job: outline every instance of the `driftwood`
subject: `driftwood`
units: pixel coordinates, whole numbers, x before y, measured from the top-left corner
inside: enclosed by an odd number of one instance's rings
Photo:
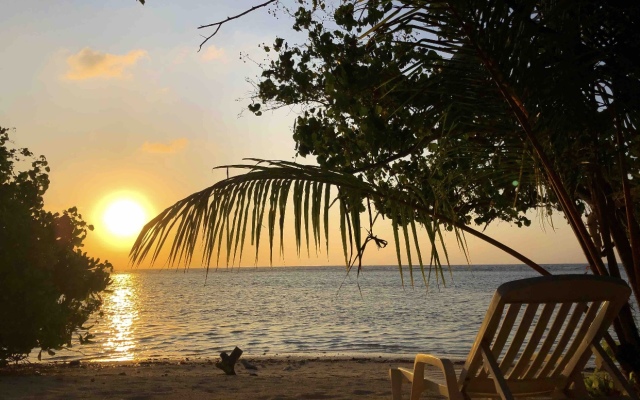
[[[224,371],[226,375],[236,375],[235,369],[235,365],[238,360],[243,352],[239,347],[235,347],[229,356],[226,352],[221,352],[220,355],[221,360],[215,363],[216,367]]]

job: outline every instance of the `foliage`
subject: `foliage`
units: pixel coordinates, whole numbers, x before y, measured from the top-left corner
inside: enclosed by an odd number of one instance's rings
[[[279,60],[262,74],[266,78],[259,86],[261,99],[283,105],[305,104],[304,115],[298,118],[294,134],[300,156],[315,155],[322,167],[348,173],[364,170],[358,178],[377,186],[376,196],[368,197],[396,226],[403,229],[395,243],[400,266],[400,241],[407,250],[406,258],[410,266],[413,260],[409,247],[414,247],[418,263],[423,266],[419,247],[414,233],[416,222],[426,227],[432,241],[430,261],[438,266],[446,259],[446,252],[439,256],[435,242],[440,237],[438,221],[448,228],[465,226],[473,220],[477,223],[486,223],[498,218],[526,225],[530,223],[522,212],[541,203],[547,198],[537,190],[538,177],[520,142],[516,140],[516,157],[505,150],[514,144],[496,139],[495,149],[487,157],[472,150],[477,146],[472,137],[464,150],[456,138],[455,146],[437,143],[451,128],[443,118],[442,113],[435,115],[419,111],[416,106],[427,104],[430,100],[411,96],[416,105],[408,104],[405,94],[397,96],[388,90],[401,85],[408,89],[420,83],[410,79],[400,82],[397,76],[403,76],[402,69],[417,57],[443,59],[436,53],[416,50],[409,46],[394,46],[393,41],[369,46],[361,45],[358,36],[340,31],[326,32],[321,22],[311,19],[311,11],[300,8],[294,29],[309,29],[310,42],[296,48],[291,47],[281,38],[276,39],[272,47],[264,46],[267,53],[273,50],[279,53]],[[178,226],[179,242],[190,244],[185,248],[171,247],[172,256],[191,254],[200,228],[204,237],[208,231],[223,234],[210,221],[200,220],[195,224],[191,213],[207,203],[195,200],[195,194],[149,224],[149,228],[156,226],[154,235],[141,236],[132,253],[136,259],[139,250],[148,251],[152,242],[163,243],[168,239],[172,218],[185,217]],[[348,239],[343,238],[346,253],[357,256],[362,254],[352,250],[362,248],[360,229],[353,229],[348,219],[340,226],[348,228]],[[393,202],[390,198],[411,199],[409,206]],[[211,195],[236,193],[232,191],[209,191],[214,187],[204,190]],[[262,112],[260,103],[248,107],[259,116]],[[340,190],[341,198],[362,193]],[[470,175],[476,165],[484,165],[475,178]],[[216,242],[206,239],[205,253],[211,254],[207,246],[215,246]],[[236,200],[248,199],[246,187],[242,187],[243,196],[237,196]],[[352,25],[354,20],[345,17],[340,8],[337,12]],[[429,120],[442,127],[437,130],[429,126]],[[358,204],[363,198],[349,199],[349,203]],[[348,265],[353,265],[354,257],[346,257]],[[425,153],[432,156],[433,162],[421,156]],[[230,207],[222,213],[233,213],[234,207]],[[517,182],[526,181],[534,183],[524,186]],[[374,239],[370,225],[368,238]],[[360,27],[374,21],[368,18]],[[231,180],[220,185],[233,185]],[[453,161],[451,152],[458,156]]]
[[[81,344],[87,341],[92,337],[84,325],[92,313],[98,311],[103,301],[99,295],[109,283],[109,272],[112,268],[111,264],[89,257],[81,251],[82,243],[92,226],[85,223],[75,207],[59,213],[45,212],[43,197],[49,185],[49,167],[44,155],[36,158],[29,150],[9,147],[9,129],[0,128],[0,244],[0,337],[0,365],[12,361],[22,361],[35,348],[49,353],[64,347],[71,347],[73,334],[77,334]],[[22,170],[20,168],[29,162],[30,168]]]
[[[603,2],[584,0],[568,4],[544,1],[372,1],[342,3],[325,17],[317,0],[298,8],[293,29],[306,31],[309,39],[301,45],[291,45],[279,37],[264,50],[276,52],[276,58],[265,67],[251,111],[297,105],[301,111],[293,131],[299,155],[315,155],[321,166],[359,175],[377,187],[419,193],[432,210],[459,222],[487,224],[496,219],[528,225],[523,212],[532,208],[559,209],[565,214],[594,274],[621,276],[614,251],[614,247],[640,306],[640,226],[636,217],[640,211],[640,135],[636,134],[640,117],[640,31],[637,27],[640,4],[631,2]],[[619,352],[626,369],[639,371],[640,338],[628,306],[619,316],[618,336],[626,338]],[[392,219],[395,215],[377,202],[376,207]]]
[[[365,248],[371,242],[382,248],[387,243],[371,234],[375,220],[369,207],[368,235],[364,238],[361,232],[367,225],[361,221],[362,199],[366,198],[378,202],[388,202],[387,207],[398,215],[393,224],[396,232],[401,228],[407,248],[408,263],[412,266],[409,238],[416,234],[416,223],[424,226],[432,237],[441,235],[434,217],[447,220],[445,216],[431,215],[431,210],[422,208],[420,196],[408,192],[397,197],[350,174],[343,174],[314,166],[305,166],[293,163],[255,160],[257,165],[234,165],[226,168],[246,169],[247,173],[221,181],[176,203],[148,223],[131,250],[132,263],[138,262],[150,254],[154,263],[163,244],[170,239],[174,225],[176,238],[170,252],[170,261],[190,265],[200,235],[203,235],[203,264],[210,266],[214,254],[218,265],[222,249],[226,248],[226,265],[232,264],[242,257],[244,246],[248,238],[255,247],[257,260],[263,226],[265,218],[272,263],[276,232],[279,228],[280,250],[284,249],[283,233],[287,202],[290,194],[294,204],[294,215],[297,251],[299,255],[304,236],[308,255],[312,241],[317,252],[323,239],[328,252],[329,242],[329,209],[334,203],[338,203],[341,237],[346,265],[350,268],[357,262],[359,269]],[[430,263],[441,264],[438,248],[432,244]],[[414,241],[417,260],[424,275],[424,264],[418,243]],[[337,187],[337,194],[333,198],[331,188]],[[401,269],[400,250],[397,246],[399,265]]]
[[[335,9],[329,1],[300,1],[292,29],[307,32],[308,41],[294,46],[279,38],[263,49],[277,57],[264,69],[254,101],[248,108],[257,115],[280,106],[300,106],[300,113],[293,131],[299,156],[313,155],[323,168],[354,175],[377,188],[381,196],[372,199],[377,209],[402,227],[425,216],[415,208],[403,219],[386,198],[409,196],[420,198],[422,212],[448,217],[437,219],[449,229],[501,219],[521,226],[530,224],[524,213],[533,208],[562,209],[575,230],[594,272],[606,273],[599,256],[606,255],[611,262],[612,237],[629,273],[632,285],[637,288],[629,243],[624,243],[625,220],[633,221],[629,229],[637,228],[637,220],[626,216],[638,212],[638,205],[623,195],[624,183],[635,193],[639,176],[638,135],[634,135],[638,114],[638,64],[633,62],[638,44],[633,24],[639,8],[623,4],[604,5],[588,0],[570,8],[546,2],[524,1],[517,7],[507,2],[441,2],[389,1],[343,2]],[[589,239],[579,214],[594,218]],[[213,24],[217,31],[229,19]],[[181,247],[179,239],[171,252]]]
[[[605,371],[597,369],[590,374],[585,376],[584,381],[588,392],[591,397],[602,397],[621,396],[624,394],[616,387],[615,383],[609,374]],[[634,372],[631,372],[628,378],[628,382],[632,385],[638,386],[637,385]]]
[[[360,38],[362,32],[382,18],[388,6],[380,9],[371,8],[358,20],[353,3],[344,3],[334,13],[336,28],[330,29],[323,19],[311,17],[320,10],[300,8],[293,29],[306,30],[308,41],[298,46],[289,45],[283,38],[277,38],[272,46],[264,46],[267,52],[276,51],[276,58],[264,69],[252,111],[295,105],[302,109],[293,129],[298,155],[314,155],[321,166],[363,176],[367,181],[390,190],[410,187],[431,203],[437,212],[450,215],[463,223],[487,224],[496,219],[514,222],[519,226],[531,224],[524,214],[530,208],[553,205],[548,192],[539,190],[540,178],[530,150],[513,132],[515,128],[498,93],[472,87],[475,82],[488,80],[480,76],[470,83],[457,76],[454,80],[456,87],[450,88],[453,73],[442,69],[449,61],[438,51],[406,43],[413,38],[409,31],[400,35],[383,35],[365,43]],[[482,75],[476,64],[470,70],[470,75]],[[376,204],[378,209],[385,211],[383,204]],[[426,86],[429,90],[416,91]]]
[[[302,107],[293,132],[299,156],[314,155],[321,167],[364,173],[368,181],[383,186],[413,185],[428,199],[437,198],[441,207],[450,207],[462,221],[486,224],[497,218],[526,225],[530,223],[522,213],[533,207],[562,208],[551,187],[542,188],[545,178],[533,145],[525,139],[517,115],[510,109],[498,84],[504,84],[525,103],[534,134],[582,212],[593,210],[593,186],[591,182],[594,166],[607,165],[601,173],[614,193],[621,193],[619,151],[615,138],[617,121],[612,112],[613,90],[617,97],[616,109],[633,127],[638,117],[638,69],[631,58],[637,45],[631,28],[619,23],[611,36],[597,42],[604,29],[622,14],[629,18],[637,9],[616,9],[585,1],[579,10],[556,10],[543,15],[544,2],[525,2],[515,10],[509,3],[497,3],[484,14],[480,3],[449,2],[450,14],[442,3],[370,1],[359,8],[356,2],[344,2],[329,17],[318,18],[319,9],[311,5],[298,9],[294,29],[307,31],[308,40],[300,45],[291,45],[280,37],[264,50],[276,53],[276,58],[264,69],[251,110],[259,114],[268,109],[294,105]],[[629,126],[626,140],[628,171],[637,177],[639,169],[637,137]],[[375,37],[362,41],[362,34],[376,25]],[[603,22],[595,16],[601,11],[611,19]],[[398,13],[395,25],[384,19]],[[332,16],[336,25],[324,23]],[[496,84],[494,72],[503,76]],[[615,41],[616,49],[606,47]],[[478,32],[464,32],[471,27]]]
[[[619,396],[623,394],[620,391],[616,389],[613,381],[607,373],[602,371],[595,371],[585,377],[585,385],[590,395],[594,397],[609,396]]]
[[[615,396],[621,396],[624,394],[616,387],[615,383],[609,374],[602,368],[596,367],[594,371],[590,374],[585,376],[584,381],[585,385],[590,396],[594,397]],[[603,349],[612,360],[617,358],[610,346],[604,341],[601,344]],[[635,374],[631,372],[628,378],[628,382],[632,385],[637,385],[635,378]],[[619,342],[614,344],[619,346]]]
[[[347,191],[340,194],[373,201],[376,209],[393,221],[399,263],[401,241],[410,261],[411,224],[428,222],[461,229],[470,223],[487,224],[499,218],[520,225],[530,224],[524,214],[529,209],[561,210],[573,229],[594,274],[621,276],[614,249],[623,266],[637,302],[640,306],[640,226],[636,217],[640,211],[640,135],[636,134],[640,117],[640,28],[640,3],[585,0],[568,3],[539,0],[510,1],[460,0],[438,1],[397,0],[344,1],[334,8],[332,2],[299,0],[293,30],[307,32],[308,41],[296,46],[279,37],[263,50],[276,53],[257,83],[258,92],[248,109],[258,115],[276,107],[299,107],[294,134],[298,155],[315,157],[323,172],[353,176],[374,188],[377,196]],[[232,204],[248,192],[241,179],[219,183],[228,190],[207,192],[224,198],[172,207],[142,233],[170,230],[176,220],[192,231],[212,231],[212,227],[190,218],[214,203]],[[619,359],[627,371],[640,371],[640,336],[627,306],[615,326],[628,360]],[[194,235],[178,235],[171,251],[191,253]],[[168,235],[143,236],[133,251],[134,256],[156,240],[161,247]],[[229,232],[238,229],[238,208],[229,207],[215,211],[232,217]],[[277,208],[283,216],[287,197],[278,195]],[[311,195],[304,184],[296,199]],[[360,235],[351,227],[347,227],[348,236]],[[304,211],[294,202],[294,215]],[[439,235],[429,234],[432,245]],[[206,241],[204,245],[215,246],[218,242]]]

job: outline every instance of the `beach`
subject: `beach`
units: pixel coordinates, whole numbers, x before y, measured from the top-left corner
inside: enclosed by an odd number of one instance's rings
[[[390,366],[412,367],[411,359],[393,360],[377,358],[345,358],[322,357],[314,358],[273,357],[261,359],[244,359],[257,369],[249,369],[239,362],[236,366],[237,376],[228,376],[214,366],[215,359],[154,360],[135,362],[86,363],[82,362],[21,365],[16,368],[0,369],[0,399],[128,399],[132,400],[157,399],[257,399],[265,400],[288,399],[391,399],[391,389],[388,371]],[[437,370],[430,370],[429,375],[438,376]],[[405,385],[404,389],[408,398],[409,386]]]
[[[504,281],[527,277],[532,272],[521,266],[461,268],[455,271],[456,282],[427,292],[420,290],[403,290],[394,282],[400,278],[394,268],[370,268],[356,281],[346,281],[341,288],[342,273],[334,268],[291,268],[286,271],[271,269],[248,269],[210,275],[206,285],[199,271],[179,275],[166,271],[138,271],[114,274],[111,291],[105,295],[104,317],[92,330],[96,337],[91,343],[59,351],[38,363],[35,350],[28,364],[0,371],[0,399],[349,399],[391,399],[391,388],[388,371],[391,366],[411,367],[415,353],[430,353],[456,360],[464,359],[472,345],[495,287]],[[236,345],[245,351],[240,359],[255,365],[257,369],[252,371],[237,363],[237,376],[227,376],[213,365],[221,351],[229,352]],[[573,272],[576,266],[558,266],[559,272]],[[429,374],[439,379],[440,373],[432,369]],[[405,384],[406,399],[410,388]]]

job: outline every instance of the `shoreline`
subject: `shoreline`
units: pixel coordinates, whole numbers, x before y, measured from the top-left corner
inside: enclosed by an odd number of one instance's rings
[[[330,265],[321,263],[316,265],[259,265],[209,266],[209,273],[235,273],[239,271],[252,270],[266,271],[271,270],[280,270],[289,268],[300,269],[314,269],[319,268],[338,269],[347,270],[344,264],[332,264]],[[164,271],[180,273],[186,273],[190,271],[206,273],[207,267],[196,267],[192,266],[186,267],[182,266],[178,267],[172,267],[168,266],[162,267],[154,266],[131,266],[114,268],[114,273],[126,273],[144,271]],[[454,264],[442,266],[445,268],[454,268],[452,269],[465,268],[522,267],[527,270],[531,268],[523,263],[504,263],[488,264]],[[587,264],[579,263],[539,264],[543,267],[576,268],[583,267]],[[364,269],[385,269],[398,270],[397,264],[368,264],[363,266]],[[419,266],[414,266],[414,268],[419,268]]]
[[[112,398],[136,400],[155,399],[260,399],[264,400],[305,399],[388,399],[392,396],[388,371],[391,366],[412,367],[413,359],[401,358],[346,357],[242,356],[236,366],[236,376],[228,376],[213,365],[217,359],[194,359],[186,357],[181,359],[94,362],[36,363],[0,368],[0,398],[5,399],[98,399]],[[438,372],[434,369],[427,372],[437,378]]]
[[[413,362],[415,354],[407,354],[403,353],[397,354],[363,353],[336,353],[326,352],[292,353],[256,354],[244,352],[240,359],[260,361],[281,361],[292,360],[323,361],[340,360],[344,361],[357,360],[362,360],[398,362]],[[220,356],[210,355],[195,355],[167,356],[166,357],[156,356],[142,357],[134,359],[114,359],[93,357],[77,358],[44,359],[38,361],[29,357],[26,362],[18,365],[32,364],[30,365],[61,366],[78,363],[85,364],[126,364],[163,362],[176,363],[182,361],[201,363],[220,360]],[[438,356],[450,359],[455,364],[465,361],[438,354]]]

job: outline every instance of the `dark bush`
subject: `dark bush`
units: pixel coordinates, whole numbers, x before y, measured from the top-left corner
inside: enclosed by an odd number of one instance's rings
[[[54,350],[71,346],[74,334],[82,344],[92,338],[85,325],[91,314],[99,310],[102,300],[99,294],[109,283],[109,273],[112,269],[111,264],[88,256],[81,250],[83,241],[92,226],[85,223],[75,207],[58,214],[45,211],[43,197],[49,185],[49,169],[45,156],[35,157],[29,150],[9,147],[9,130],[0,126],[0,365],[24,360],[33,349],[40,349],[39,358],[43,351],[53,354]],[[20,170],[20,166],[26,166],[26,170]]]

